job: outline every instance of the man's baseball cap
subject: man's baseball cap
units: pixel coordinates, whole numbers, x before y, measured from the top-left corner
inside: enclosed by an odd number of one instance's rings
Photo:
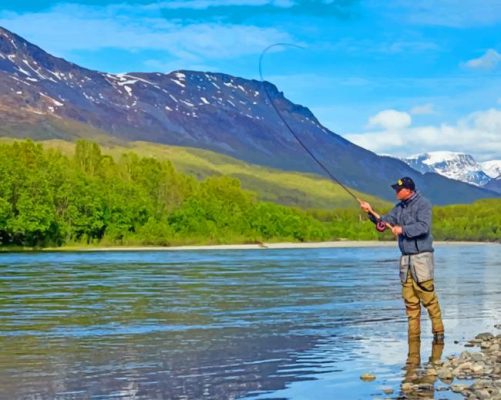
[[[413,180],[409,177],[404,177],[400,179],[395,183],[390,186],[395,190],[398,190],[404,188],[411,189],[409,190],[415,191],[415,184]]]

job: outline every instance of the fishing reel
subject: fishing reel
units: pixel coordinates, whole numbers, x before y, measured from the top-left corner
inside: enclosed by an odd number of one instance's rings
[[[380,219],[377,223],[376,221],[376,230],[379,232],[384,232],[386,230],[387,226],[385,222],[381,220]]]
[[[379,232],[383,232],[387,229],[387,225],[382,219],[378,218],[371,213],[367,213],[369,220],[371,220],[375,225],[377,231]]]

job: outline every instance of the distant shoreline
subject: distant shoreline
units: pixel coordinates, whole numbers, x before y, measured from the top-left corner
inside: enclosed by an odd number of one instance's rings
[[[267,243],[243,244],[203,245],[162,246],[117,246],[95,247],[64,246],[59,248],[27,249],[12,249],[11,252],[20,251],[63,252],[69,252],[73,251],[77,252],[126,251],[188,251],[211,250],[255,250],[278,249],[304,249],[327,248],[351,248],[374,247],[397,247],[396,241],[357,241],[347,240],[345,241],[336,241],[297,243],[293,242]],[[435,241],[434,246],[446,246],[477,245],[494,244],[501,244],[497,242],[442,241]],[[10,251],[7,248],[3,251]]]

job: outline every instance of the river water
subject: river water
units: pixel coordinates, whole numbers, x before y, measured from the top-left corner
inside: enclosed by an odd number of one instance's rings
[[[401,385],[409,371],[405,369],[408,351],[405,316],[397,268],[398,249],[389,247],[361,248],[155,252],[88,252],[20,253],[0,254],[0,400],[89,399],[341,399],[399,398]],[[443,311],[446,339],[443,357],[461,352],[466,341],[481,332],[501,333],[493,327],[501,321],[501,246],[497,244],[445,245],[436,247],[436,286]],[[427,362],[432,350],[431,327],[424,311],[420,361]],[[376,380],[364,383],[358,378],[365,372],[376,374]],[[436,398],[447,399],[461,398],[450,392],[437,392]],[[384,396],[382,388],[393,388],[394,394]]]

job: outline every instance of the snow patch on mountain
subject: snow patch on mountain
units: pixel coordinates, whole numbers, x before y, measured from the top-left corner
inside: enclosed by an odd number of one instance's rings
[[[490,161],[482,162],[481,165],[484,172],[490,177],[494,179],[497,178],[501,177],[501,160],[492,160]]]

